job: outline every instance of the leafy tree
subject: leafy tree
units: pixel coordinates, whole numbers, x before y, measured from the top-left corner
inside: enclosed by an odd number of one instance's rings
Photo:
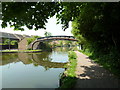
[[[17,47],[18,43],[16,40],[13,40],[9,43],[12,45],[16,45]]]
[[[3,45],[10,45],[11,41],[10,39],[5,39],[3,43]]]
[[[59,46],[63,46],[63,41],[60,40],[59,42]]]
[[[54,14],[60,10],[59,5],[59,3],[55,2],[39,2],[41,3],[33,2],[2,2],[2,21],[3,19],[2,26],[3,28],[7,27],[7,26],[9,23],[12,28],[13,26],[15,30],[23,30],[25,29],[21,27],[24,26],[28,27],[26,28],[32,29],[34,28],[36,30],[43,28],[45,29],[45,23],[47,23],[47,19],[48,19],[53,16],[56,15]]]
[[[30,38],[27,38],[28,45],[34,41],[37,39],[35,38],[40,38],[40,36],[34,36]]]
[[[44,37],[51,36],[53,35],[51,33],[46,31],[44,34],[46,36]]]
[[[76,38],[78,38],[82,44],[82,41],[86,41],[83,44],[87,45],[84,47],[88,49],[92,52],[92,56],[93,58],[99,60],[97,61],[104,65],[110,70],[112,69],[112,67],[116,68],[118,74],[120,71],[118,70],[120,63],[119,57],[120,58],[119,52],[120,54],[120,49],[119,44],[120,46],[120,41],[119,37],[120,33],[119,31],[120,29],[119,25],[120,21],[120,14],[119,10],[120,6],[120,2],[118,3],[83,3],[83,5],[80,9],[80,15],[76,18],[74,20],[73,24],[73,28],[72,32]]]

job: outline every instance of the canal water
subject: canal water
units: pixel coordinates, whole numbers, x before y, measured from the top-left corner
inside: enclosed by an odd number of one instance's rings
[[[64,66],[68,61],[68,52],[69,48],[55,48],[52,52],[48,52],[32,53],[6,53],[2,54],[2,63],[0,63],[0,69],[2,69],[2,88],[58,88],[59,86],[59,82],[61,74],[63,73],[65,69]]]

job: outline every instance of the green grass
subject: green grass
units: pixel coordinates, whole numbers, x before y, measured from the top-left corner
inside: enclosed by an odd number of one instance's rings
[[[59,88],[61,89],[66,88],[64,89],[73,88],[75,84],[77,79],[76,77],[75,70],[76,72],[77,61],[77,57],[75,52],[71,51],[70,51],[68,55],[69,59],[69,62],[67,66],[66,67],[67,69],[64,73],[61,78],[61,84],[62,84]]]
[[[0,51],[1,52],[31,52],[40,51],[42,50],[4,50]]]

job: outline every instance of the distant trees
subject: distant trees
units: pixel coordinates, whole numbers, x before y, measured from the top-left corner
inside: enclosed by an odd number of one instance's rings
[[[46,31],[44,34],[45,37],[50,36],[52,36],[52,33]]]
[[[3,45],[9,45],[10,43],[10,39],[5,39],[4,38]]]
[[[18,41],[16,40],[4,39],[3,40],[3,44],[1,45],[16,45],[17,46],[18,45]]]
[[[34,41],[37,39],[35,38],[40,38],[40,36],[34,36],[30,38],[27,38],[28,45]]]
[[[17,46],[18,45],[18,41],[14,40],[12,40],[11,43],[11,45],[16,45]]]

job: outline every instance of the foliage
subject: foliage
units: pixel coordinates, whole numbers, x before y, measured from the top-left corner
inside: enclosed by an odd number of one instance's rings
[[[37,39],[35,38],[27,38],[28,45]]]
[[[63,46],[63,41],[60,40],[59,42],[59,46]]]
[[[65,44],[63,45],[68,45],[68,46],[73,44],[72,41],[65,41]]]
[[[10,45],[10,41],[11,43],[10,39],[5,39],[3,43],[3,45]]]
[[[70,54],[68,55],[69,59],[70,60],[78,58],[77,57],[75,52],[72,51],[68,53]]]
[[[51,36],[53,35],[51,33],[46,31],[44,34],[46,36],[44,37]]]
[[[75,74],[77,63],[77,57],[75,52],[71,51],[70,51],[68,55],[69,57],[69,63],[67,67],[66,65],[67,69],[64,73],[64,74],[61,79],[62,79],[62,83],[61,81],[62,84],[60,88],[73,88],[75,84],[77,79],[76,78],[76,74]]]
[[[13,40],[9,43],[11,43],[11,45],[18,45],[18,42],[15,40]]]
[[[4,39],[3,41],[3,45],[16,45],[17,47],[18,43],[17,40]]]
[[[73,23],[73,27],[72,32],[76,38],[77,38],[80,40],[80,44],[82,40],[84,45],[83,52],[91,55],[90,56],[90,57],[99,63],[104,66],[111,71],[115,72],[120,75],[120,69],[119,71],[120,65],[120,54],[119,56],[120,50],[120,46],[119,48],[120,42],[120,37],[119,39],[120,31],[119,33],[120,27],[119,28],[120,14],[119,10],[120,6],[120,2],[118,3],[83,3],[83,5],[80,9],[81,13],[79,16],[80,17],[75,18],[74,22]],[[83,38],[79,37],[82,36]]]
[[[40,38],[40,36],[34,36],[30,38],[27,38],[28,45],[34,41],[38,38]]]
[[[3,28],[7,27],[7,24],[10,24],[11,27],[14,27],[15,30],[25,30],[21,27],[24,26],[28,27],[27,28],[31,29],[35,28],[33,29],[37,30],[41,28],[44,28],[45,30],[45,23],[47,23],[47,19],[48,19],[53,16],[54,16],[56,12],[60,10],[59,5],[59,3],[55,2],[2,2],[2,14],[3,12],[2,17],[3,15],[2,20],[3,20],[2,25]]]

